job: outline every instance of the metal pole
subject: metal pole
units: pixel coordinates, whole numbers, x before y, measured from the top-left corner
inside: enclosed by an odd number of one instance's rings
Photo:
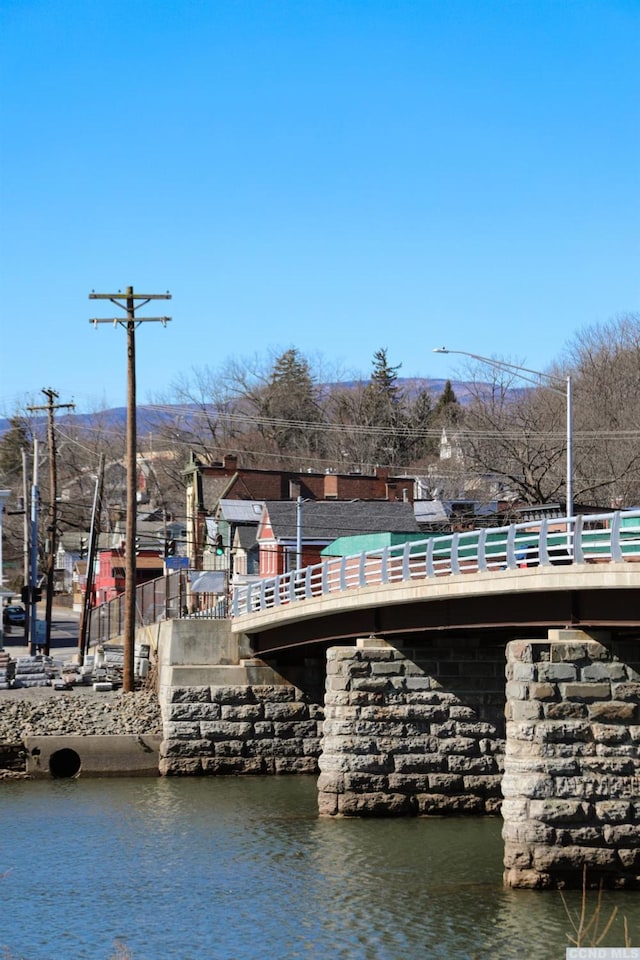
[[[30,536],[29,529],[30,525],[27,468],[27,455],[25,447],[21,448],[22,466],[23,506],[23,582],[26,587],[31,583],[30,573]],[[31,615],[30,603],[25,603],[25,623],[24,634],[25,644],[29,646],[30,630],[30,613]]]
[[[30,655],[35,655],[37,638],[37,609],[36,592],[38,576],[38,516],[39,502],[38,479],[38,461],[39,457],[38,446],[38,440],[34,438],[33,447],[33,467],[31,499],[31,534],[30,538],[31,564],[29,583],[30,622],[31,629],[30,636]]]
[[[299,570],[302,568],[302,512],[303,498],[299,495],[296,502],[296,569]]]
[[[91,621],[91,604],[94,580],[95,559],[100,523],[100,514],[105,462],[105,453],[100,453],[99,470],[95,488],[88,548],[85,590],[83,601],[82,618],[79,634],[79,657],[80,665],[84,664],[89,645]]]
[[[572,379],[570,374],[567,375],[566,400],[567,445],[566,456],[566,507],[567,517],[571,518],[574,512],[573,493],[573,441],[572,388]]]
[[[570,518],[574,515],[573,488],[573,447],[572,380],[569,373],[566,377],[566,468],[565,488],[566,502],[566,516]],[[494,367],[515,373],[523,379],[528,380],[524,373],[531,374],[536,377],[545,379],[553,383],[559,383],[563,381],[560,377],[479,355],[466,351],[442,348],[434,348],[433,352],[466,356]]]

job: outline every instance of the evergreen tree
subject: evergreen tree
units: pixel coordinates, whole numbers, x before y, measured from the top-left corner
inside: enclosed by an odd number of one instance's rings
[[[295,348],[291,348],[276,358],[269,380],[260,397],[260,413],[269,421],[264,428],[264,433],[273,441],[278,452],[285,453],[320,453],[321,435],[313,426],[322,422],[323,416],[319,401],[319,392],[311,374],[308,362]]]
[[[410,445],[408,438],[409,423],[404,395],[397,382],[400,365],[392,366],[389,362],[386,348],[381,348],[374,353],[373,368],[370,381],[365,390],[365,408],[368,424],[377,430],[372,452],[374,462],[394,465],[405,460],[408,455]]]
[[[436,403],[434,410],[434,420],[437,425],[446,427],[455,426],[461,422],[462,416],[462,410],[451,384],[450,380],[447,380],[441,394]]]

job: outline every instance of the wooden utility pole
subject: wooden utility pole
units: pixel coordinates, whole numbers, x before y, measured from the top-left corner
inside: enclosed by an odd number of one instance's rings
[[[134,690],[135,627],[136,617],[135,603],[136,595],[136,554],[135,550],[136,534],[137,491],[136,454],[136,390],[135,367],[135,329],[141,322],[160,322],[165,326],[171,317],[137,317],[135,311],[155,299],[171,299],[171,294],[136,294],[130,285],[124,293],[89,294],[89,299],[106,299],[126,312],[126,319],[122,317],[89,320],[96,326],[100,323],[109,323],[125,327],[127,332],[127,422],[126,441],[127,487],[125,543],[125,600],[123,689],[128,693]]]
[[[79,658],[80,664],[84,664],[88,648],[91,622],[91,604],[94,581],[95,559],[99,536],[105,463],[105,454],[101,453],[100,458],[98,476],[96,480],[88,548],[86,581],[79,635]]]
[[[57,548],[57,464],[54,419],[56,411],[62,409],[72,409],[76,406],[72,403],[64,404],[53,403],[60,395],[50,388],[42,390],[48,400],[47,406],[27,407],[32,412],[47,410],[48,416],[49,481],[49,502],[47,533],[48,537],[48,544],[46,574],[45,640],[43,650],[44,654],[48,656],[50,651],[51,628],[54,587],[55,560]]]

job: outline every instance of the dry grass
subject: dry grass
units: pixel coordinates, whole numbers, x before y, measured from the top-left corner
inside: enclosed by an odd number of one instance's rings
[[[608,916],[604,915],[602,902],[603,890],[602,883],[599,885],[595,907],[589,909],[587,886],[587,872],[585,867],[583,874],[582,894],[580,908],[577,912],[572,911],[569,907],[563,894],[561,896],[564,908],[573,930],[573,935],[567,933],[567,939],[572,946],[581,947],[597,947],[601,945],[613,926],[618,914],[618,908],[614,907]],[[627,918],[623,916],[622,921],[624,940],[623,946],[628,947],[632,946],[629,933]]]

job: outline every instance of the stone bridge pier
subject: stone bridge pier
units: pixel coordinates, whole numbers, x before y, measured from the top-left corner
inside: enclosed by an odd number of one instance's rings
[[[639,647],[637,641],[612,642],[608,635],[592,636],[577,630],[552,630],[545,641],[512,641],[507,648],[507,733],[503,795],[505,884],[517,887],[558,887],[581,885],[584,871],[589,886],[640,887],[640,700]]]
[[[504,645],[482,645],[478,639],[441,637],[418,649],[373,637],[356,641],[355,646],[341,646],[328,649],[324,723],[318,787],[321,816],[364,816],[468,814],[496,813],[499,809],[504,745]]]
[[[504,644],[492,646],[470,638],[441,637],[415,649],[394,645],[376,637],[329,649],[318,791],[321,816],[378,816],[488,814],[503,811],[505,885],[544,888],[582,885],[584,871],[589,885],[640,887],[640,645],[635,641],[619,641],[574,630],[552,630],[545,639],[513,641],[507,645],[506,702],[504,680]]]

